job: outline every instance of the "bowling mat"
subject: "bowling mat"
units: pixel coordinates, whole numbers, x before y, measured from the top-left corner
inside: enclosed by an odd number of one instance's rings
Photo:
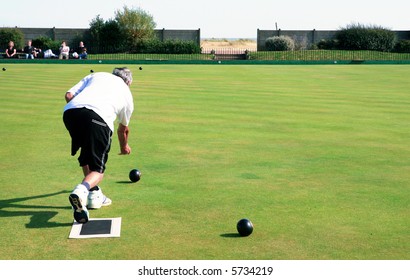
[[[70,232],[69,238],[73,239],[80,238],[103,238],[116,237],[120,237],[121,227],[121,217],[117,218],[96,218],[90,219],[86,224],[77,223],[75,220]]]

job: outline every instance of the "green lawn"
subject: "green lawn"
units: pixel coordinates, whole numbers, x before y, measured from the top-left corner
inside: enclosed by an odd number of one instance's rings
[[[0,71],[0,237],[1,259],[410,259],[410,144],[410,66],[329,65],[325,66],[307,66],[145,65],[142,72],[133,64],[135,82],[132,86],[135,103],[135,112],[132,119],[130,141],[134,153],[127,157],[117,155],[119,151],[118,139],[114,138],[105,178],[101,186],[114,203],[110,207],[90,212],[92,218],[122,217],[121,238],[77,240],[68,239],[73,219],[67,195],[82,178],[76,157],[70,157],[70,139],[62,121],[65,91],[91,71],[112,71],[112,65],[66,65],[6,64],[7,71]],[[251,237],[239,238],[236,234],[236,222],[246,216],[256,226]],[[141,181],[135,184],[128,183],[128,171],[138,167],[143,173]]]

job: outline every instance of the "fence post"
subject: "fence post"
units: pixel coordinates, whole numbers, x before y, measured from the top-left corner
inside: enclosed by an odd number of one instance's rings
[[[312,34],[312,43],[310,44],[314,45],[316,40],[315,39],[315,35],[316,31],[317,30],[313,29]]]
[[[260,36],[260,30],[258,27],[257,32],[257,51],[260,51],[260,42],[259,44]]]

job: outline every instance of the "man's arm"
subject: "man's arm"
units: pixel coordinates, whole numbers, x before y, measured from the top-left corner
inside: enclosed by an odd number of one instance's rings
[[[128,143],[129,127],[127,126],[125,126],[120,123],[118,129],[117,128],[117,133],[120,145],[121,155],[127,155],[131,153],[131,149]]]

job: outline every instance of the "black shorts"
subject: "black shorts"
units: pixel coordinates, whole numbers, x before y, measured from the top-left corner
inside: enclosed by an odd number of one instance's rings
[[[80,108],[78,109],[70,109],[64,112],[63,119],[64,123],[72,138],[71,155],[74,156],[81,147],[81,152],[78,159],[80,166],[84,166],[88,165],[91,171],[96,171],[103,174],[105,170],[105,165],[108,159],[108,155],[111,146],[112,132],[111,130],[101,117],[93,111],[86,108]]]

